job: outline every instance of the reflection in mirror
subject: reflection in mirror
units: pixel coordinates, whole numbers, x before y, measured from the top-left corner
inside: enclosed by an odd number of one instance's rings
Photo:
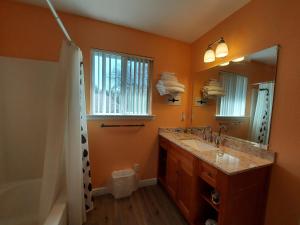
[[[267,148],[270,133],[275,81],[277,64],[278,46],[275,46],[235,60],[229,63],[225,63],[207,70],[197,73],[193,78],[193,91],[192,124],[193,127],[204,126],[211,126],[215,132],[222,125],[226,126],[227,130],[226,135],[246,140],[260,144],[263,147]]]

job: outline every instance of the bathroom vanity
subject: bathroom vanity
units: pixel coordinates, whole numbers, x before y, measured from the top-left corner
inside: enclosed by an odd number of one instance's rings
[[[159,134],[159,157],[158,180],[161,185],[166,191],[176,204],[187,221],[192,225],[203,225],[207,219],[213,219],[218,222],[218,225],[263,225],[271,167],[274,161],[274,156],[272,153],[252,154],[248,152],[240,151],[227,147],[222,146],[222,151],[211,144],[205,142],[197,135],[183,133],[168,129],[160,129]],[[211,196],[213,192],[217,192],[219,197],[219,201],[214,203]]]

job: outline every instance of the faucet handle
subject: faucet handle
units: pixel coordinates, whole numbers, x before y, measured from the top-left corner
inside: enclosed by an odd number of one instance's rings
[[[203,140],[206,140],[204,141],[209,140],[211,143],[212,141],[212,130],[211,126],[207,126],[202,129]],[[209,134],[206,133],[209,132]]]

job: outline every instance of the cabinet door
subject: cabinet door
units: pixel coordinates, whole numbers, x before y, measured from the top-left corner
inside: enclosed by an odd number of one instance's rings
[[[174,198],[172,199],[176,199],[177,188],[178,178],[178,160],[175,154],[171,151],[169,151],[167,157],[167,187],[169,194]]]
[[[180,161],[179,168],[178,186],[177,193],[177,201],[180,208],[182,212],[188,220],[192,220],[193,218],[193,208],[194,206],[193,201],[197,201],[197,200],[193,198],[195,192],[194,191],[194,180],[195,178],[192,171],[182,163]]]

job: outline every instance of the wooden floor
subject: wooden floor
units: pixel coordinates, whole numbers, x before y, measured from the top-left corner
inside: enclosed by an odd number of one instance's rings
[[[181,215],[175,205],[161,188],[160,186],[156,185],[157,186],[152,186],[141,188],[134,193],[131,197],[123,199],[116,200],[110,195],[106,195],[95,198],[95,209],[88,213],[88,217],[85,225],[187,225],[187,223]]]

